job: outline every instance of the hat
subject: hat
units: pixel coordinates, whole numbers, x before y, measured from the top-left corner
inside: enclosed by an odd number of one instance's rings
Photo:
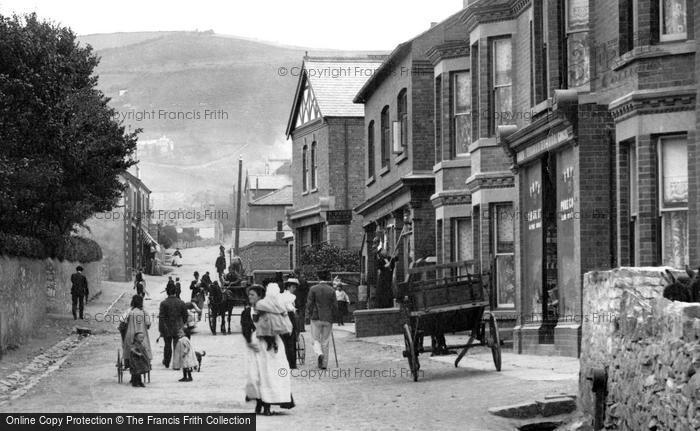
[[[76,271],[83,271],[83,267],[81,266],[77,266],[76,269]]]
[[[260,298],[264,297],[265,295],[265,291],[264,287],[258,284],[254,284],[252,285],[246,289],[246,295],[247,293],[248,295],[251,290],[256,292]]]
[[[288,278],[285,282],[285,284],[293,284],[300,285],[300,283],[298,279],[296,278]]]

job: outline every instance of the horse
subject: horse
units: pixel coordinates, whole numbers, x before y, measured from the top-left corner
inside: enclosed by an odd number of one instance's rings
[[[661,277],[665,280],[667,284],[664,289],[663,293],[663,297],[672,301],[687,302],[700,302],[700,269],[696,272],[693,271],[686,265],[686,272],[689,278],[683,277],[676,278],[673,273],[667,269],[661,273]]]
[[[225,289],[220,286],[217,281],[208,286],[209,306],[209,314],[208,316],[210,327],[212,334],[216,335],[216,325],[218,317],[222,317],[220,330],[222,334],[231,333],[231,318],[234,306],[234,302],[228,289]],[[226,322],[228,322],[228,330],[226,330]]]

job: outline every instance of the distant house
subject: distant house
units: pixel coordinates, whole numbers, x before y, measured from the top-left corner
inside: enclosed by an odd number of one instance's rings
[[[148,230],[150,206],[150,189],[138,178],[127,171],[118,178],[127,186],[117,205],[110,211],[96,214],[85,223],[87,228],[83,235],[96,241],[102,247],[104,270],[108,279],[112,281],[131,281],[133,273],[139,267],[148,268],[151,247],[158,244]]]
[[[276,228],[278,222],[283,222],[285,219],[285,210],[293,206],[293,193],[291,184],[267,194],[256,198],[248,202],[244,219],[246,228],[261,229],[272,229]]]

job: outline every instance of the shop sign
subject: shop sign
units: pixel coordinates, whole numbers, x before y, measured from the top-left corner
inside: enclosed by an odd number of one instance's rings
[[[327,225],[347,225],[351,224],[352,218],[352,210],[331,210],[326,212],[326,221]]]
[[[573,138],[573,132],[571,128],[567,128],[558,132],[554,133],[522,150],[517,152],[516,159],[517,163],[521,163],[556,147],[568,141]]]

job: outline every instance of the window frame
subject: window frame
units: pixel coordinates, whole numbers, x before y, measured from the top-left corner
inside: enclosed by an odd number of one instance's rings
[[[367,142],[367,153],[368,155],[367,160],[368,168],[367,172],[368,178],[373,178],[375,174],[375,159],[374,155],[375,149],[375,121],[371,120],[368,125],[367,131],[368,135]]]
[[[381,168],[389,168],[391,153],[391,132],[390,109],[388,105],[385,105],[380,114],[380,127],[381,139],[380,143],[381,147]]]
[[[400,129],[401,133],[400,139],[402,151],[397,154],[401,154],[405,152],[408,146],[408,114],[407,89],[403,88],[399,93],[397,97],[397,118],[401,125]]]
[[[457,139],[457,116],[464,116],[468,122],[470,129],[472,128],[472,102],[471,97],[472,93],[471,82],[471,73],[470,69],[454,70],[450,72],[450,124],[451,128],[450,139],[450,153],[452,157],[457,157],[469,155],[468,147],[473,141],[473,131],[470,130],[469,142],[467,144],[467,152],[461,152],[458,150]],[[466,74],[469,87],[469,96],[467,102],[469,106],[467,111],[458,113],[457,110],[457,77],[461,74]]]
[[[658,9],[659,13],[658,17],[659,33],[659,42],[668,42],[681,41],[688,40],[688,27],[689,23],[688,12],[688,0],[681,0],[685,5],[686,16],[685,21],[685,32],[681,33],[665,35],[664,32],[664,1],[672,1],[674,0],[658,0]],[[697,5],[694,7],[698,7]]]
[[[638,164],[638,150],[636,140],[631,140],[628,145],[627,157],[628,161],[628,169],[629,173],[628,177],[629,185],[629,232],[631,237],[629,240],[629,245],[631,249],[629,254],[631,266],[636,266],[639,261],[638,253],[639,249],[638,243],[639,235],[638,217],[639,211]]]
[[[302,148],[302,192],[305,193],[309,192],[308,185],[308,160],[307,162],[308,145],[304,144]]]
[[[491,82],[490,94],[491,98],[490,108],[492,119],[489,123],[493,134],[495,134],[499,125],[503,125],[506,123],[499,123],[499,121],[503,121],[502,115],[496,115],[497,103],[497,94],[499,89],[506,88],[510,88],[511,96],[510,112],[512,115],[513,109],[513,80],[514,76],[513,65],[513,40],[512,35],[504,35],[489,39],[490,76]],[[510,46],[511,61],[509,77],[509,84],[504,84],[498,85],[496,82],[497,62],[496,49],[495,50],[496,44],[504,41],[508,41]]]
[[[443,150],[443,100],[442,73],[434,77],[434,96],[435,106],[434,110],[435,122],[435,164],[439,163],[444,159]]]
[[[490,209],[492,213],[493,220],[492,224],[493,228],[493,237],[491,242],[491,246],[493,251],[493,264],[494,298],[496,308],[503,309],[510,309],[515,308],[515,297],[512,302],[500,302],[499,296],[498,273],[498,256],[512,257],[515,259],[516,242],[515,233],[515,224],[517,220],[514,203],[510,202],[498,202],[491,205]],[[513,225],[513,238],[511,247],[511,251],[499,251],[498,237],[499,235],[499,208],[508,208],[511,214],[511,218]]]
[[[659,225],[661,242],[660,247],[661,254],[660,257],[660,265],[668,265],[665,261],[666,253],[666,240],[665,217],[670,216],[670,214],[684,212],[686,219],[686,227],[690,228],[689,211],[689,201],[690,195],[688,195],[684,203],[674,204],[669,205],[665,203],[664,188],[664,173],[663,166],[664,162],[663,155],[663,144],[664,140],[684,139],[686,146],[686,167],[689,160],[687,151],[688,139],[688,133],[676,133],[672,134],[662,135],[656,137],[657,163],[657,174]],[[685,264],[689,264],[689,233],[688,231],[685,240]]]
[[[317,157],[317,142],[312,140],[310,155],[310,188],[312,192],[318,190],[318,181]]]
[[[573,86],[569,79],[569,72],[570,68],[569,57],[569,39],[573,34],[586,33],[589,38],[591,32],[590,17],[590,0],[586,0],[588,9],[588,22],[586,28],[570,29],[569,26],[569,6],[572,0],[564,0],[564,9],[563,13],[564,17],[564,42],[564,57],[566,64],[565,71],[565,76],[566,88],[571,89],[580,89],[583,91],[589,91],[591,78],[590,73],[591,56],[590,39],[588,41],[588,61],[587,66],[588,80],[580,86]]]

